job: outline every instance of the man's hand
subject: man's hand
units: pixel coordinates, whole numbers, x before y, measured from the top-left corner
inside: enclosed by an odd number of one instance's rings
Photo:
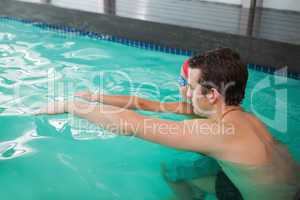
[[[57,101],[55,102],[49,103],[46,107],[42,108],[36,113],[37,115],[42,114],[50,114],[48,115],[62,114],[66,112],[67,112],[68,105],[69,107],[71,103],[72,102],[62,101]]]
[[[73,95],[76,97],[79,97],[88,101],[98,101],[99,97],[98,99],[99,95],[97,94],[93,94],[92,92],[86,91],[80,91],[82,92],[77,92]]]

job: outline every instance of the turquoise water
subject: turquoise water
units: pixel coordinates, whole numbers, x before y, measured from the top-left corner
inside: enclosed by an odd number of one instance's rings
[[[50,100],[70,98],[75,91],[84,90],[99,91],[111,94],[130,94],[156,100],[164,100],[167,95],[169,100],[179,99],[176,80],[181,64],[188,57],[167,54],[129,47],[114,43],[39,29],[28,24],[2,20],[0,24],[0,195],[2,199],[46,200],[71,198],[76,199],[107,199],[138,200],[166,199],[172,194],[160,175],[160,163],[170,161],[174,159],[196,159],[198,155],[190,153],[178,151],[155,144],[132,138],[116,136],[89,123],[76,117],[64,115],[34,117],[26,114],[45,104]],[[247,110],[256,114],[265,121],[274,136],[288,145],[295,159],[300,160],[300,137],[298,132],[300,128],[300,107],[299,103],[300,95],[300,81],[250,70],[250,74],[246,97],[243,107]],[[171,114],[141,112],[147,115],[174,120],[182,120],[187,117]]]

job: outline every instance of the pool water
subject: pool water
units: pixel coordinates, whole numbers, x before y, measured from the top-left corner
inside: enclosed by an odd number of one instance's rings
[[[111,94],[128,94],[155,100],[168,100],[173,101],[179,99],[176,80],[181,64],[187,57],[146,50],[101,40],[38,28],[30,24],[1,19],[0,26],[0,193],[1,199],[46,200],[73,198],[71,199],[100,199],[145,200],[168,199],[172,194],[160,175],[160,163],[178,159],[197,159],[198,155],[172,149],[138,139],[116,136],[84,120],[68,115],[46,116],[33,116],[28,114],[49,101],[65,98],[71,98],[74,92],[84,90],[99,91]],[[274,136],[288,145],[295,159],[300,162],[300,137],[298,132],[300,128],[300,81],[250,70],[246,98],[242,105],[246,110],[254,113],[263,119]],[[188,117],[173,114],[146,112],[139,111],[145,115],[174,120],[182,120]]]

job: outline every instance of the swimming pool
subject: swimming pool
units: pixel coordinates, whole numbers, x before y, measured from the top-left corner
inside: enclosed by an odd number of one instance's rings
[[[160,175],[160,162],[176,159],[196,159],[198,155],[186,152],[178,151],[134,138],[117,137],[83,120],[68,115],[34,117],[26,114],[47,103],[48,99],[52,100],[69,97],[76,91],[88,89],[94,91],[100,90],[112,94],[134,94],[155,100],[174,100],[179,98],[176,80],[181,63],[188,57],[139,48],[134,48],[111,42],[59,31],[55,31],[42,27],[6,19],[2,19],[0,25],[0,178],[0,196],[4,199],[63,199],[67,198],[80,199],[124,199],[138,200],[142,198],[147,200],[162,199],[170,196],[171,192]],[[299,150],[300,140],[298,133],[300,129],[300,112],[299,97],[300,81],[280,76],[272,75],[250,69],[250,74],[244,108],[255,113],[265,121],[275,137],[287,144],[295,157],[300,163],[300,154]],[[147,112],[142,112],[147,115],[174,120],[184,120],[186,116]]]

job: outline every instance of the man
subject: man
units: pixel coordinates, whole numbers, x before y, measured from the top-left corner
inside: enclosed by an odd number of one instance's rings
[[[216,160],[223,169],[214,177],[207,178],[193,175],[173,182],[166,177],[179,199],[196,199],[195,193],[210,190],[215,191],[218,199],[273,200],[287,200],[296,198],[296,193],[300,186],[300,176],[299,167],[289,154],[286,148],[274,139],[261,121],[251,114],[243,111],[240,105],[244,97],[248,74],[247,69],[242,63],[238,54],[227,48],[221,48],[194,57],[189,60],[187,99],[191,100],[191,104],[182,102],[169,102],[163,103],[142,99],[138,97],[120,96],[95,95],[88,93],[80,93],[76,95],[89,100],[103,102],[99,105],[79,102],[56,102],[41,110],[41,113],[55,114],[67,112],[83,117],[98,125],[124,135],[132,135],[150,141],[175,148],[204,154]],[[195,119],[178,122],[147,117],[127,109],[139,109],[187,114],[205,115],[207,119]]]

